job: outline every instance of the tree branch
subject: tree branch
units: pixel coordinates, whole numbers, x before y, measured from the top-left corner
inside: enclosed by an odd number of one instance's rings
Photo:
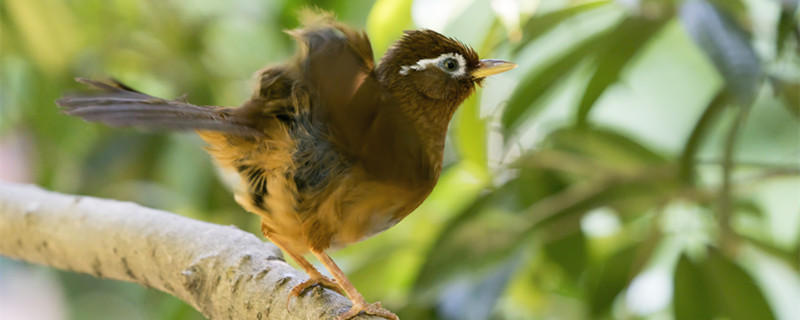
[[[315,287],[299,297],[292,299],[290,312],[286,307],[287,296],[292,287],[308,277],[284,262],[277,247],[235,227],[215,225],[152,209],[142,207],[132,203],[54,193],[35,186],[0,182],[0,254],[17,259],[71,271],[91,274],[99,278],[107,278],[133,282],[169,293],[188,303],[211,319],[331,319],[348,309],[350,303],[348,299],[330,290]],[[362,315],[357,319],[381,319]]]

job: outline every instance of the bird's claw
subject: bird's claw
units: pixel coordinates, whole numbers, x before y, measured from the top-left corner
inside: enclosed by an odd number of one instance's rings
[[[293,287],[288,296],[287,301],[287,310],[290,310],[290,302],[293,297],[298,297],[311,287],[318,285],[332,290],[344,296],[345,296],[345,292],[344,292],[336,281],[327,277],[323,275],[318,275],[320,276],[313,277]]]
[[[391,320],[399,320],[399,317],[395,314],[387,310],[382,307],[380,302],[376,302],[372,304],[368,304],[364,302],[365,303],[357,303],[352,306],[348,311],[340,315],[336,320],[347,320],[352,318],[358,315],[363,312],[364,314],[379,316]]]
[[[335,280],[322,276],[318,278],[312,278],[305,281],[295,286],[290,292],[290,297],[296,297],[300,295],[313,286],[317,285],[333,290],[342,295],[345,295],[345,293],[338,284]]]

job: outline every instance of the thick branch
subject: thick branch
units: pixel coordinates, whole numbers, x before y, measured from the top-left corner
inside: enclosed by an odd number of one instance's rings
[[[132,203],[60,194],[46,191],[34,186],[0,182],[0,254],[14,258],[66,270],[91,274],[98,277],[134,282],[169,293],[185,301],[211,319],[331,319],[348,309],[350,303],[346,298],[331,291],[315,287],[291,302],[291,312],[286,309],[287,296],[291,288],[307,277],[284,262],[279,251],[275,246],[239,229],[202,222],[165,212],[142,207]]]

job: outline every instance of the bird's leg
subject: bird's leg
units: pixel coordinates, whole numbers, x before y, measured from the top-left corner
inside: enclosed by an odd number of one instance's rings
[[[305,272],[310,278],[297,285],[291,290],[287,299],[287,309],[288,311],[291,299],[298,296],[312,286],[317,285],[334,290],[340,294],[345,295],[345,293],[337,282],[323,275],[309,262],[301,255],[297,254],[290,250],[274,237],[271,237],[269,231],[262,230],[264,234],[271,242],[277,246],[284,252],[288,254]]]
[[[352,318],[363,312],[370,315],[374,315],[393,320],[399,320],[398,316],[391,312],[383,308],[379,302],[368,304],[363,297],[350,282],[344,273],[326,253],[322,251],[317,251],[312,249],[311,251],[323,265],[327,268],[341,288],[346,292],[353,305],[348,311],[340,315],[337,320],[344,320]]]

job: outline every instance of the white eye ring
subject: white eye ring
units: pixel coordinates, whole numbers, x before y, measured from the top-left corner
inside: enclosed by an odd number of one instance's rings
[[[436,66],[455,77],[461,76],[466,73],[466,61],[463,56],[457,53],[445,53],[435,58],[429,59],[421,59],[414,64],[409,66],[402,66],[399,73],[402,75],[408,75],[411,70],[419,71],[423,70],[432,65]],[[452,69],[448,68],[447,64],[452,65],[453,60],[457,62],[457,66]]]

